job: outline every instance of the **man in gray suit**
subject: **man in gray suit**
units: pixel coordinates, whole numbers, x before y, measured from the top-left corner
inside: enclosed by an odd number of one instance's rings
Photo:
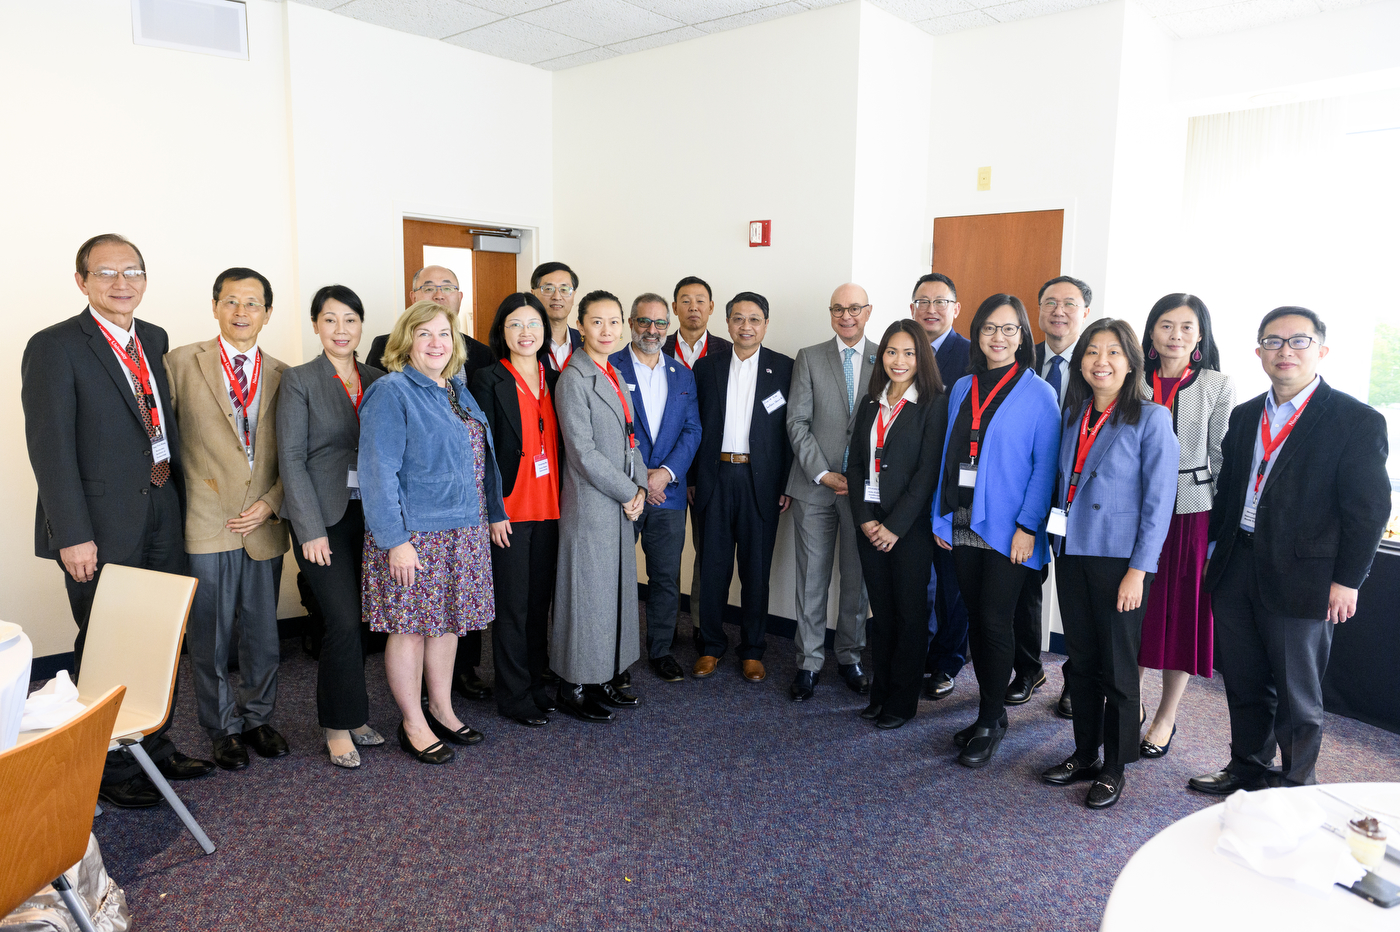
[[[858,695],[869,692],[869,679],[858,663],[865,643],[867,604],[844,473],[856,401],[864,394],[878,348],[863,334],[872,309],[864,288],[847,283],[834,290],[829,307],[835,338],[797,352],[788,404],[787,431],[795,454],[786,490],[793,502],[797,581],[797,673],[789,692],[794,701],[810,699],[823,666],[829,581],[839,539],[840,601],[834,645],[841,677]]]

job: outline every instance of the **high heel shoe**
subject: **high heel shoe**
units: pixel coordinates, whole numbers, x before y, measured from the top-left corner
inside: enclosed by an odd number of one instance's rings
[[[1157,759],[1166,756],[1168,752],[1177,730],[1175,723],[1166,745],[1158,746],[1149,741],[1144,737],[1140,744],[1140,757],[1150,759]]]
[[[357,733],[354,729],[350,730],[350,738],[355,745],[362,746],[378,746],[385,743],[385,738],[370,726],[366,725],[361,727],[367,729],[362,733]]]
[[[484,735],[465,725],[460,729],[455,731],[439,721],[426,708],[424,714],[428,725],[436,736],[448,742],[461,746],[471,745],[483,741]]]
[[[402,722],[398,729],[398,737],[400,745],[403,750],[424,764],[444,764],[454,759],[455,753],[452,749],[446,746],[443,741],[439,741],[422,750],[418,750],[412,743]]]

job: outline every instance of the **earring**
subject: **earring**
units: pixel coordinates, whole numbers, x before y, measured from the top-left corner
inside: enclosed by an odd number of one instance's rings
[[[1149,348],[1148,353],[1148,358],[1155,359],[1159,356],[1157,353],[1154,346]]]
[[[1202,356],[1199,347],[1193,352],[1191,357],[1193,361],[1198,362],[1202,361]]]

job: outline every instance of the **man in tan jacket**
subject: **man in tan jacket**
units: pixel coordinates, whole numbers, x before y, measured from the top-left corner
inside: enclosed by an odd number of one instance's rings
[[[219,274],[213,288],[213,312],[221,330],[218,338],[177,348],[165,357],[186,480],[185,547],[191,572],[199,581],[187,631],[199,721],[212,738],[214,761],[226,771],[248,767],[248,745],[263,757],[280,757],[290,753],[286,741],[269,723],[275,705],[279,650],[276,610],[283,555],[289,546],[288,524],[277,516],[283,501],[275,436],[277,395],[284,364],[258,349],[257,337],[272,312],[272,290],[266,278],[252,269],[232,268]],[[228,663],[235,617],[239,628],[240,683],[236,691],[228,679]]]

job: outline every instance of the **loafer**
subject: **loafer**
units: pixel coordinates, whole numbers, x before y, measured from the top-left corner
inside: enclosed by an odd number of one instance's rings
[[[491,700],[494,696],[492,688],[479,678],[475,670],[470,668],[466,671],[453,676],[453,690],[470,701],[484,701]]]
[[[672,654],[650,660],[652,671],[664,682],[680,682],[684,680],[684,672]]]
[[[766,678],[766,671],[761,661],[756,659],[747,659],[742,661],[742,670],[743,676],[747,681],[754,682],[760,682]]]
[[[284,737],[268,724],[264,724],[242,732],[242,742],[264,758],[276,758],[287,756],[290,752],[289,746]]]
[[[871,720],[876,720],[882,715],[882,704],[872,703],[859,713],[862,719]]]
[[[137,774],[125,780],[109,784],[103,783],[99,789],[98,798],[101,802],[117,808],[132,809],[149,808],[157,806],[162,798],[159,792],[144,774]]]
[[[1055,706],[1055,714],[1061,718],[1071,720],[1073,719],[1072,703],[1067,688],[1065,688]]]
[[[371,727],[365,725],[366,730],[362,733],[358,733],[353,730],[350,731],[350,736],[353,743],[358,746],[379,746],[386,743],[386,739],[379,733]]]
[[[191,758],[176,750],[168,757],[156,763],[157,770],[169,781],[174,781],[194,779],[211,773],[216,767],[212,761]]]
[[[426,721],[430,728],[437,737],[453,744],[461,746],[472,745],[478,743],[484,739],[484,735],[465,725],[455,731],[439,721],[429,712],[425,712]]]
[[[246,746],[240,735],[225,735],[213,740],[213,757],[215,764],[226,771],[236,771],[246,769],[249,764],[249,758]]]
[[[707,678],[715,672],[719,658],[711,655],[703,655],[698,658],[692,669],[692,677],[699,679]]]
[[[970,768],[976,769],[986,766],[994,756],[1007,730],[1007,725],[999,723],[992,727],[979,726],[975,728],[966,745],[957,758],[958,763]]]
[[[1141,758],[1156,759],[1166,756],[1168,752],[1177,730],[1177,726],[1174,724],[1171,734],[1165,745],[1160,746],[1156,745],[1149,741],[1144,737],[1141,742],[1139,750]]]
[[[1041,780],[1049,785],[1066,786],[1079,781],[1092,779],[1098,776],[1102,768],[1102,762],[1099,758],[1087,764],[1075,756],[1071,756],[1063,762],[1047,769],[1041,773]]]
[[[441,740],[422,750],[417,749],[412,743],[402,723],[398,730],[398,737],[401,748],[411,756],[423,763],[435,765],[444,764],[454,759],[456,753]]]
[[[954,689],[954,679],[941,670],[932,674],[927,681],[924,688],[924,694],[927,699],[934,700],[939,700],[951,694]]]
[[[876,727],[883,730],[891,730],[896,729],[904,725],[910,719],[887,713],[882,713],[875,721]]]
[[[812,698],[818,679],[818,673],[814,671],[799,670],[796,674],[789,690],[792,701],[800,702]]]
[[[838,666],[838,673],[842,679],[851,690],[859,695],[868,695],[870,690],[870,678],[863,670],[858,662],[850,664],[842,664]]]
[[[961,749],[967,746],[977,728],[976,721],[973,724],[955,733],[953,739],[956,746]]]
[[[1005,705],[1018,705],[1026,703],[1032,698],[1034,691],[1046,684],[1046,678],[1042,670],[1033,677],[1017,677],[1007,688],[1004,699]]]
[[[1116,804],[1120,797],[1125,784],[1125,775],[1121,773],[1101,773],[1090,786],[1085,802],[1088,808],[1095,809],[1104,809]]]
[[[1189,788],[1208,795],[1227,796],[1239,790],[1253,791],[1268,788],[1263,777],[1250,780],[1242,778],[1225,769],[1211,773],[1194,777],[1187,780]]]
[[[598,684],[588,684],[584,686],[585,696],[589,697],[599,704],[616,708],[635,708],[639,703],[639,697],[624,691],[612,682]]]
[[[569,684],[561,679],[556,700],[559,708],[583,722],[609,722],[615,718],[615,713],[601,705],[586,693],[583,686],[576,684]]]

